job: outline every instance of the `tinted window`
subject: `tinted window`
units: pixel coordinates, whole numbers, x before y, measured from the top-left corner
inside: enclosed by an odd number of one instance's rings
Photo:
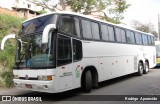
[[[154,45],[155,45],[155,42],[154,37],[151,36],[151,44]]]
[[[62,36],[58,36],[58,45],[57,50],[58,48],[57,52],[58,50],[57,54],[58,52],[58,57],[57,61],[58,63],[56,64],[61,65],[66,64],[72,62],[72,56],[71,43],[71,39],[67,37]]]
[[[127,35],[126,33],[127,39],[127,43],[135,44],[133,43],[135,43],[135,39],[134,32],[132,32],[128,30],[126,31]]]
[[[130,35],[131,43],[135,43],[135,37],[134,32],[131,32]]]
[[[28,34],[36,32],[42,32],[47,25],[50,24],[56,24],[57,19],[57,15],[52,15],[54,14],[50,15],[44,16],[30,20],[23,23],[22,24],[22,28],[21,32],[25,34]]]
[[[92,39],[91,29],[90,22],[91,21],[83,20],[82,21],[82,29],[83,37],[87,39]]]
[[[115,28],[115,31],[117,42],[121,42],[121,38],[120,29],[119,28]]]
[[[148,38],[148,44],[151,45],[152,43],[151,36],[147,36]]]
[[[126,41],[125,30],[121,29],[121,41],[125,43]]]
[[[81,41],[73,39],[73,60],[76,61],[82,59],[82,45]]]
[[[130,31],[126,31],[127,35],[126,33],[127,39],[127,43],[131,43],[131,32]]]
[[[119,28],[115,28],[116,36],[117,42],[126,42],[125,30]]]
[[[93,39],[99,40],[100,38],[99,31],[99,27],[98,23],[92,22],[91,21],[91,25],[92,31]]]
[[[110,41],[114,41],[115,39],[114,34],[114,30],[112,26],[108,26],[109,37]]]
[[[108,41],[109,39],[109,34],[107,25],[103,25],[102,23],[101,27],[102,37],[102,39]]]
[[[148,40],[147,35],[142,35],[143,43],[144,45],[148,45]]]
[[[71,35],[72,35],[80,37],[79,23],[79,22],[78,18],[74,17],[66,16],[62,16],[61,19],[60,30]]]
[[[139,33],[135,33],[136,43],[138,44],[142,44],[142,35]]]

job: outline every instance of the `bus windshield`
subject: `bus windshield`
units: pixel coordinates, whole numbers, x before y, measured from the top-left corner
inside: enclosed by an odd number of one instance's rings
[[[39,68],[54,67],[54,51],[53,47],[54,45],[50,43],[55,43],[52,41],[54,41],[52,37],[53,37],[52,34],[49,34],[49,39],[48,43],[44,44],[42,44],[42,37],[41,33],[38,34],[32,34],[28,36],[21,37],[21,39],[17,40],[17,48],[16,61],[16,65],[18,68],[22,68],[26,67],[31,68]]]
[[[48,43],[43,44],[42,41],[42,34],[45,27],[46,26],[49,24],[56,24],[57,19],[57,15],[52,15],[54,14],[50,15],[49,15],[38,18],[33,19],[23,23],[22,26],[21,30],[18,37],[20,38],[18,39],[17,40],[16,58],[15,64],[17,69],[26,68],[32,68],[36,69],[41,68],[48,68],[53,67],[55,66],[54,49],[54,41],[55,43],[54,37],[54,33],[52,30],[48,35]]]

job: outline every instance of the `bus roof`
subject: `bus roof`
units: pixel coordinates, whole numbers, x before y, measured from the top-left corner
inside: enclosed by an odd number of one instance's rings
[[[73,12],[67,11],[61,11],[57,12],[53,12],[40,15],[29,19],[24,21],[25,22],[21,22],[23,23],[31,20],[34,19],[45,16],[53,14],[69,14],[78,16],[86,18],[100,22],[105,23],[119,27],[127,29],[133,31],[145,34],[149,35],[154,36],[153,34],[147,33],[137,30],[136,30],[132,28],[126,27],[128,26],[122,26],[121,24],[121,26],[118,24],[116,24],[102,20],[95,18],[94,18],[91,16],[81,14]]]

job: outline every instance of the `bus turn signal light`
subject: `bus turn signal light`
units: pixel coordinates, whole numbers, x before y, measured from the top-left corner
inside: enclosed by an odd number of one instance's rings
[[[47,80],[52,80],[52,76],[47,76]]]

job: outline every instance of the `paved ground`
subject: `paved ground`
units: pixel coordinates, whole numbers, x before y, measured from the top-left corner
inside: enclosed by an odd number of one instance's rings
[[[100,87],[97,89],[93,89],[91,93],[84,93],[79,89],[77,89],[63,93],[59,94],[50,94],[37,92],[25,91],[13,88],[12,89],[4,90],[0,90],[0,95],[7,94],[5,95],[10,94],[14,95],[16,94],[30,97],[31,96],[42,96],[44,101],[45,100],[47,101],[43,102],[39,102],[37,103],[58,104],[83,104],[81,103],[88,104],[95,104],[99,103],[104,104],[133,104],[135,103],[133,100],[132,102],[126,101],[118,101],[120,102],[114,101],[96,101],[96,99],[103,97],[112,97],[114,98],[116,96],[109,96],[112,95],[126,95],[126,96],[130,95],[134,96],[132,95],[160,95],[160,69],[156,68],[157,69],[151,69],[149,73],[150,74],[145,74],[142,76],[138,77],[134,75],[134,74],[119,78],[103,82],[104,83],[100,83]],[[152,102],[146,101],[144,102],[136,102],[136,103],[141,104],[159,104],[160,102],[156,101],[150,101]],[[16,104],[21,104],[22,102],[11,102],[11,103]],[[91,98],[95,98],[90,100],[95,100],[93,101],[85,101],[83,100],[88,100]],[[5,104],[10,102],[0,102],[1,104]],[[29,104],[36,103],[37,102],[30,102],[29,103]],[[108,96],[101,96],[103,95],[110,95]],[[23,102],[24,103],[28,103],[28,102]]]

